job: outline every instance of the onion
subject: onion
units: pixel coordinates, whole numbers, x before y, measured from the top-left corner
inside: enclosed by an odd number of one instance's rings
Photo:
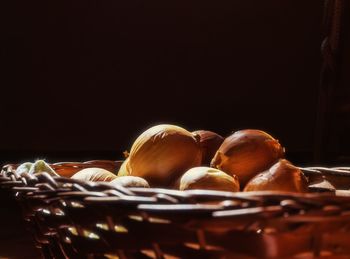
[[[33,164],[34,163],[28,162],[24,162],[26,163],[23,163],[17,167],[16,172],[16,174],[21,175],[24,173],[29,173],[30,170]]]
[[[142,133],[135,141],[131,149],[126,166],[127,175],[138,176],[147,180],[152,187],[169,187],[186,171],[190,168],[201,165],[201,151],[198,139],[191,133],[180,127],[172,125],[159,125],[151,128]]]
[[[210,165],[232,175],[237,175],[242,187],[253,177],[258,173],[267,169],[279,159],[284,157],[284,149],[277,140],[265,132],[258,130],[247,130],[242,130],[234,133],[225,139],[215,155]]]
[[[129,163],[129,158],[128,158],[125,160],[124,161],[119,169],[118,174],[118,176],[128,176],[129,174],[127,167],[128,161]]]
[[[55,171],[62,177],[68,177],[68,178],[72,176],[76,173],[82,169],[80,168],[79,168],[72,166],[65,166],[59,167],[61,166],[55,166]]]
[[[189,170],[181,177],[180,184],[180,190],[199,189],[215,190],[228,191],[234,192],[239,191],[239,184],[238,180],[236,176],[231,176],[217,169],[212,168],[208,167],[196,167]]]
[[[29,174],[37,174],[45,172],[52,176],[59,176],[51,166],[43,160],[38,160],[30,167]]]
[[[110,182],[110,184],[116,185],[120,185],[124,187],[136,187],[149,188],[149,186],[148,182],[144,179],[140,177],[132,176],[120,176]]]
[[[74,174],[71,178],[74,179],[86,181],[99,182],[109,182],[117,178],[117,176],[110,172],[104,169],[100,168],[85,168]]]
[[[200,144],[202,152],[202,165],[209,165],[216,152],[224,140],[224,138],[216,133],[211,131],[202,130],[198,130],[191,133],[199,135],[200,139]]]
[[[70,177],[74,175],[76,173],[84,168],[79,165],[80,163],[72,162],[65,162],[63,163],[55,164],[54,169],[55,167],[55,170],[60,176],[65,177]],[[117,170],[116,165],[114,161],[100,160],[102,161],[94,161],[93,163],[93,167],[98,168],[102,168],[110,172],[114,172]]]
[[[300,169],[292,165],[288,160],[282,159],[271,167],[271,168],[257,175],[252,179],[248,182],[243,191],[277,191],[300,192],[307,192],[308,187],[306,178]]]

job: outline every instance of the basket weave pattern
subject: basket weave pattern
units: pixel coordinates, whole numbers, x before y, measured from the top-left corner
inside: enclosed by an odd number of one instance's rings
[[[15,173],[16,165],[6,165],[0,175],[0,187],[9,189],[16,197],[23,210],[23,216],[29,227],[37,244],[42,250],[45,258],[275,258],[308,258],[312,257],[345,258],[350,255],[350,198],[347,191],[341,191],[319,185],[310,185],[310,190],[327,191],[322,193],[295,194],[279,192],[242,192],[236,193],[198,190],[182,191],[159,189],[125,188],[104,183],[90,183],[63,177],[53,177],[46,173],[35,176],[26,174],[19,175]],[[349,180],[350,168],[303,168],[304,173],[314,182],[325,178],[343,189]],[[120,165],[121,161],[90,161],[83,163],[60,163],[51,165],[58,172],[71,169],[76,170],[91,167],[100,167],[115,172]]]

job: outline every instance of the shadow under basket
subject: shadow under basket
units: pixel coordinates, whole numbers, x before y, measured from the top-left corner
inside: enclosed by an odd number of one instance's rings
[[[309,181],[310,193],[304,194],[277,192],[227,192],[202,190],[180,191],[165,189],[126,188],[105,183],[91,183],[63,177],[53,177],[46,173],[34,176],[28,174],[16,175],[16,165],[5,165],[0,175],[0,187],[11,193],[21,207],[24,220],[33,237],[37,247],[40,247],[44,258],[350,258],[350,195],[347,190],[350,186],[350,168],[330,168],[316,167],[302,168]],[[57,172],[74,171],[90,167],[101,167],[116,173],[122,161],[89,161],[82,163],[59,163],[51,165]]]

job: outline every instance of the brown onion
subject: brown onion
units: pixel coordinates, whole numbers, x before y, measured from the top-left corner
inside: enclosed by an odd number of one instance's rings
[[[62,163],[58,163],[53,166],[56,172],[61,176],[66,177],[70,177],[72,176],[79,171],[83,169],[85,165],[75,162],[66,162]],[[116,163],[113,161],[102,160],[100,161],[94,161],[92,165],[96,168],[102,168],[106,170],[111,172],[115,172],[116,170]]]
[[[81,168],[72,166],[55,166],[55,170],[60,176],[65,177],[71,177],[76,173],[81,170]]]
[[[228,191],[234,192],[239,191],[239,184],[238,180],[236,176],[231,176],[217,169],[208,167],[196,167],[189,170],[181,177],[180,184],[180,190],[199,189],[215,190]]]
[[[104,169],[100,168],[87,168],[82,170],[81,170],[73,175],[71,178],[74,179],[86,181],[101,182],[109,182],[117,178],[117,176],[110,172]]]
[[[237,175],[242,187],[253,177],[258,173],[267,169],[279,159],[284,157],[284,148],[280,145],[278,141],[264,131],[247,129],[235,132],[230,136],[225,139],[212,160],[211,165],[212,167],[217,168],[231,175]]]
[[[110,184],[120,185],[124,187],[137,187],[148,188],[150,187],[147,181],[144,179],[140,177],[132,176],[120,176],[110,182]]]
[[[308,187],[306,178],[300,169],[291,164],[290,162],[284,159],[281,159],[269,169],[257,175],[252,179],[248,182],[243,191],[275,191],[298,192],[307,192]]]
[[[170,187],[187,169],[201,165],[201,150],[198,141],[193,134],[180,127],[172,125],[159,125],[151,128],[142,133],[135,141],[131,149],[126,165],[126,170],[129,175],[138,176],[147,180],[152,187]]]
[[[218,134],[214,132],[205,130],[198,130],[191,133],[199,135],[200,139],[200,144],[202,152],[202,165],[209,165],[216,152],[224,140],[224,138]]]

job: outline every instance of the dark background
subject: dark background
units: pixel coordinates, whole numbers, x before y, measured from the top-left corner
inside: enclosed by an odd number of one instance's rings
[[[3,66],[1,84],[1,121],[0,150],[2,162],[19,161],[41,157],[53,160],[82,160],[95,158],[120,159],[122,151],[129,148],[134,138],[147,127],[159,123],[172,123],[180,125],[190,130],[207,129],[226,135],[235,130],[245,128],[259,128],[269,132],[284,144],[291,159],[298,163],[310,162],[312,158],[321,57],[320,52],[321,36],[322,0],[279,0],[257,1],[250,0],[184,1],[180,0],[76,1],[40,1],[23,2],[9,1],[1,3],[1,53]]]
[[[317,116],[321,55],[323,0],[214,0],[135,0],[119,1],[75,0],[29,1],[0,1],[0,60],[1,64],[0,89],[0,163],[17,162],[46,157],[49,161],[101,159],[120,159],[124,150],[129,148],[134,138],[147,127],[159,123],[171,123],[178,124],[190,130],[209,129],[225,135],[235,130],[246,128],[259,128],[267,131],[279,139],[287,148],[288,158],[297,164],[314,164],[313,158]],[[321,164],[349,161],[350,104],[349,99],[350,33],[342,33],[336,99],[337,107],[327,121],[329,135],[326,140],[329,152],[337,156],[327,154]],[[28,234],[24,233],[20,213],[14,202],[4,204],[5,196],[1,193],[1,212],[3,225],[0,234],[0,251],[2,256],[14,258],[38,258],[37,251],[33,251]],[[347,4],[343,32],[350,23],[349,1],[343,1]],[[6,222],[18,222],[15,228]]]

